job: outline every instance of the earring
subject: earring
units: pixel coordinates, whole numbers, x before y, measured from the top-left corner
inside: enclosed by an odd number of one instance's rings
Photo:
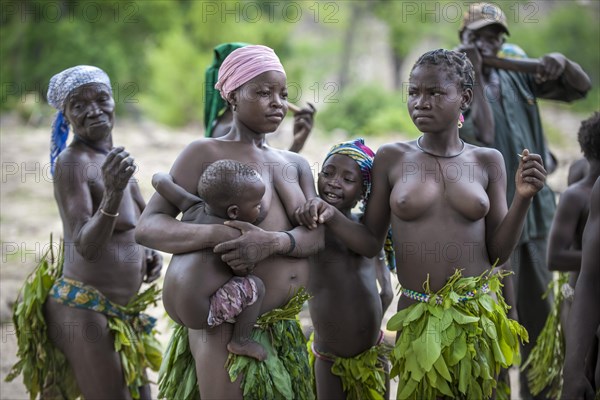
[[[463,127],[464,117],[462,113],[461,113],[459,117],[458,126],[459,129]]]
[[[232,105],[232,110],[235,111],[237,110],[237,105],[235,104]]]

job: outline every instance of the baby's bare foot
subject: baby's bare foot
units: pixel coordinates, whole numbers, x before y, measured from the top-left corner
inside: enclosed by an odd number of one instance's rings
[[[248,339],[247,341],[241,342],[232,341],[228,343],[227,347],[228,351],[234,354],[246,356],[254,358],[260,361],[264,361],[267,357],[267,353],[263,346],[254,340]]]

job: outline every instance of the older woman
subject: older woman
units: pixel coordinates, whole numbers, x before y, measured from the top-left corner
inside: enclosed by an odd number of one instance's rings
[[[306,160],[297,154],[272,148],[266,144],[265,135],[276,130],[288,110],[285,72],[275,52],[264,46],[246,46],[232,52],[222,64],[216,86],[233,111],[233,124],[228,133],[220,139],[200,139],[187,146],[175,162],[170,172],[175,182],[193,194],[197,194],[197,182],[208,165],[220,159],[234,159],[250,166],[260,173],[266,186],[257,226],[239,222],[229,222],[225,225],[202,225],[182,223],[176,219],[179,210],[156,193],[151,199],[136,230],[138,242],[174,254],[189,252],[218,245],[214,248],[238,275],[251,271],[263,281],[266,291],[258,323],[263,328],[254,332],[254,338],[267,348],[268,357],[264,363],[244,357],[230,357],[226,347],[232,335],[232,324],[226,323],[211,329],[177,329],[174,338],[189,344],[195,363],[201,398],[270,398],[274,396],[308,398],[312,397],[312,386],[304,338],[295,317],[304,299],[297,294],[307,285],[308,267],[306,256],[317,251],[323,245],[322,230],[312,232],[303,227],[292,229],[291,219],[296,208],[316,195],[312,174]],[[198,395],[185,390],[191,369],[172,368],[185,356],[167,350],[165,371],[160,377],[161,395],[177,398],[193,397]],[[203,265],[187,266],[171,263],[165,277],[165,285],[195,285],[195,271]],[[175,376],[173,371],[185,371],[184,376]],[[181,348],[172,342],[169,349],[173,350]],[[171,301],[166,295],[164,302]],[[262,379],[269,374],[271,379]]]
[[[140,312],[149,303],[155,301],[157,290],[152,288],[140,298],[137,294],[143,281],[150,282],[160,276],[162,261],[160,255],[137,244],[134,239],[134,229],[145,204],[137,184],[130,179],[135,171],[134,160],[123,147],[113,147],[112,129],[114,125],[115,105],[108,76],[99,68],[83,65],[70,68],[52,77],[48,92],[48,102],[59,111],[53,127],[51,155],[55,197],[63,223],[64,245],[64,262],[53,283],[40,282],[40,287],[48,288],[44,311],[49,338],[65,357],[75,378],[78,389],[86,399],[103,398],[151,398],[145,374],[145,367],[157,368],[161,358],[158,343],[152,336],[153,320]],[[50,365],[40,381],[25,382],[30,392],[49,389],[43,386],[56,385],[63,396],[74,387],[68,385],[70,374],[62,365]],[[38,354],[29,354],[44,362],[65,360],[60,356],[54,357],[51,350],[46,358]],[[74,130],[74,139],[66,146],[70,125]],[[40,292],[24,290],[25,296],[34,296]]]

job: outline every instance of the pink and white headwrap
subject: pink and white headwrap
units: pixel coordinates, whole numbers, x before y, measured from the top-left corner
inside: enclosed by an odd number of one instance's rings
[[[268,47],[260,45],[251,45],[234,50],[223,62],[218,73],[218,80],[214,87],[220,92],[222,98],[227,100],[227,95],[232,91],[238,88],[255,77],[267,71],[278,71],[285,75],[285,71],[278,57],[272,49]]]

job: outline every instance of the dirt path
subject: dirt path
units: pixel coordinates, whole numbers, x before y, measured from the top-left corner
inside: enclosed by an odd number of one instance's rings
[[[61,223],[53,196],[53,188],[48,166],[49,129],[25,127],[4,115],[0,120],[0,128],[2,171],[2,187],[0,205],[0,229],[2,245],[2,265],[0,269],[0,315],[2,339],[0,345],[0,399],[28,399],[20,377],[14,382],[7,383],[3,380],[16,360],[16,343],[13,326],[10,320],[10,307],[25,277],[35,266],[43,250],[48,246],[50,232],[57,241],[62,230]],[[171,130],[149,123],[135,123],[131,121],[118,121],[115,131],[115,144],[124,145],[134,156],[139,168],[136,176],[146,199],[153,193],[150,183],[151,175],[157,171],[168,171],[177,154],[190,142],[199,136],[200,129]],[[559,157],[559,170],[549,178],[549,184],[560,191],[564,188],[567,164],[579,156],[575,133],[579,124],[577,118],[565,112],[551,111],[544,113],[544,118],[560,128],[566,137],[562,145],[553,149]],[[309,140],[303,154],[309,161],[315,175],[318,171],[320,162],[331,145],[347,139],[340,134],[324,135],[317,132]],[[291,129],[288,124],[281,129],[288,134],[275,134],[269,139],[272,145],[285,148],[291,141],[289,133]],[[374,149],[386,142],[404,140],[399,134],[367,139],[367,143]],[[166,332],[166,322],[161,305],[150,312],[160,319],[159,326],[162,332]],[[304,311],[303,322],[308,326],[311,320]],[[165,344],[168,339],[168,333],[162,333],[161,339]],[[392,342],[393,334],[388,331],[385,336]],[[391,309],[386,315],[383,326],[392,314]],[[398,281],[393,277],[394,287]]]

